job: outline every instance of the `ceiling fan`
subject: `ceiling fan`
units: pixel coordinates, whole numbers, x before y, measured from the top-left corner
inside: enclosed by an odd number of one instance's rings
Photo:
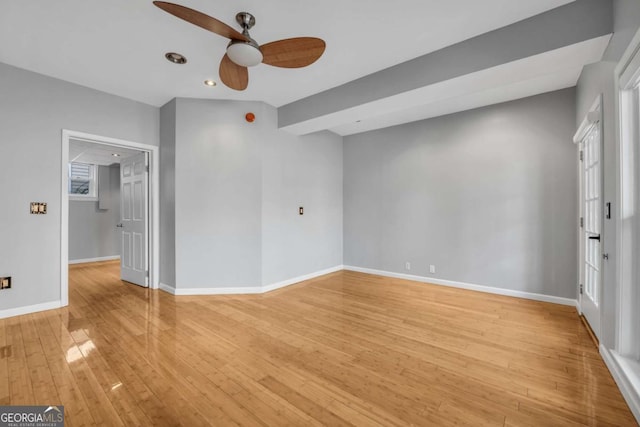
[[[325,49],[326,45],[322,39],[310,37],[301,37],[285,39],[261,45],[250,37],[249,31],[255,24],[255,17],[247,12],[241,12],[236,15],[236,20],[242,28],[242,33],[222,22],[201,12],[176,4],[160,1],[153,1],[154,5],[171,14],[188,22],[227,38],[230,39],[226,52],[221,61],[219,69],[220,78],[225,85],[239,91],[246,89],[248,85],[248,67],[264,63],[273,66],[287,68],[300,68],[310,65],[320,58]]]

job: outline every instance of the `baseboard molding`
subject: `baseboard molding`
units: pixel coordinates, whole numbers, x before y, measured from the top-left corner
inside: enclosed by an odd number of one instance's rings
[[[343,270],[344,266],[341,265],[311,273],[268,285],[262,286],[262,292],[264,293],[268,292],[288,286],[304,281],[309,280],[325,275],[339,271]]]
[[[335,272],[343,270],[343,266],[339,265],[331,268],[304,275],[289,279],[279,282],[263,286],[224,287],[222,288],[178,288],[162,283],[159,284],[159,289],[177,296],[216,295],[232,295],[255,294],[260,294],[265,293],[311,279]]]
[[[10,309],[0,310],[0,319],[29,314],[44,311],[55,309],[62,307],[61,301],[54,301],[50,302],[15,308]]]
[[[116,255],[114,256],[110,256],[91,258],[84,259],[70,260],[68,262],[69,265],[86,263],[99,262],[104,261],[119,260],[120,259],[120,255]]]
[[[638,423],[640,423],[640,395],[638,394],[640,391],[640,380],[634,387],[634,382],[626,372],[623,365],[624,363],[619,356],[612,351],[608,349],[601,344],[599,348],[600,353],[606,365],[611,373],[623,396],[630,408]]]
[[[254,287],[248,286],[216,288],[175,288],[164,284],[160,284],[160,289],[177,296],[194,296],[217,295],[232,295],[255,294],[262,293],[262,287],[258,286]]]
[[[158,289],[159,289],[170,294],[175,295],[175,289],[174,287],[163,283],[159,283]]]
[[[512,290],[482,285],[453,281],[428,277],[405,274],[352,266],[344,266],[345,270],[409,280],[426,283],[488,293],[515,297],[558,304],[572,306],[576,307],[577,301],[572,299],[522,291]]]

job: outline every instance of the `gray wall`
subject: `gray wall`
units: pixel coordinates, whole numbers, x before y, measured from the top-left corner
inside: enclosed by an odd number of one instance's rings
[[[187,99],[178,99],[176,114],[176,175],[175,179],[176,233],[176,283],[178,287],[194,288],[203,287],[226,287],[259,285],[261,280],[261,152],[263,144],[267,142],[265,137],[264,104],[228,101],[214,101]],[[246,111],[253,111],[258,118],[255,123],[250,125],[243,120]]]
[[[175,247],[169,248],[171,240],[164,237],[162,250],[167,259],[175,257],[175,285],[179,288],[253,287],[275,283],[342,264],[342,138],[329,132],[299,137],[277,130],[277,110],[263,103],[185,99],[178,99],[162,107],[161,158],[165,183],[161,200],[163,220],[162,231],[175,237]],[[160,275],[163,283],[172,286],[170,270]],[[247,123],[244,117],[249,110],[257,116],[255,123]],[[298,206],[305,206],[305,215],[298,216]],[[175,121],[175,126],[165,123],[165,118]],[[173,209],[175,221],[170,218]]]
[[[13,289],[3,292],[0,301],[1,310],[60,300],[61,175],[61,130],[66,129],[158,145],[159,110],[154,107],[51,78],[0,63],[0,157],[2,164],[0,171],[0,239],[4,242],[0,247],[0,275],[13,275]],[[33,201],[48,202],[48,215],[29,215],[29,204]]]
[[[614,0],[614,35],[606,52],[605,52],[603,60],[608,61],[619,61],[622,55],[640,27],[640,2],[637,0]]]
[[[112,166],[100,166],[98,190],[101,198],[109,198],[109,209],[99,209],[98,201],[84,201],[70,200],[69,205],[69,261],[115,256],[120,256],[120,234],[115,226],[120,220],[120,170],[118,165]]]
[[[160,211],[159,215],[160,227],[160,282],[175,288],[176,278],[175,264],[176,260],[175,251],[176,226],[175,217],[176,210],[175,199],[175,153],[176,123],[176,99],[161,107],[160,114],[160,147],[159,151],[160,163]]]
[[[603,98],[604,176],[604,202],[612,202],[615,210],[619,205],[616,187],[618,168],[616,162],[617,155],[614,74],[616,66],[633,37],[640,27],[640,2],[636,0],[614,0],[614,34],[601,62],[585,67],[579,79],[576,90],[576,129],[581,122],[598,95],[602,94]],[[603,240],[604,252],[609,254],[609,261],[603,264],[603,274],[602,317],[600,341],[608,348],[615,349],[616,326],[618,311],[617,303],[618,297],[616,270],[617,255],[616,216],[614,211],[613,219],[604,221]]]
[[[343,178],[343,148],[342,137],[329,132],[323,132],[300,137],[294,136],[272,129],[274,136],[263,149],[262,234],[262,284],[268,285],[342,264]],[[304,215],[299,216],[299,207],[304,207]],[[269,109],[273,115],[276,110]]]
[[[428,277],[429,264],[436,265],[436,278],[570,298],[576,298],[577,151],[571,140],[574,132],[575,94],[573,88],[512,102],[372,132],[346,137],[344,147],[344,264]],[[404,270],[405,262],[411,262],[411,271]]]

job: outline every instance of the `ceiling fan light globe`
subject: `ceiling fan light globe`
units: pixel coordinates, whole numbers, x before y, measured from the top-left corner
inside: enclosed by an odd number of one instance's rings
[[[263,59],[263,55],[259,48],[248,43],[242,42],[237,42],[235,43],[231,43],[227,48],[227,54],[232,61],[237,64],[245,67],[249,67],[257,65],[261,63]]]

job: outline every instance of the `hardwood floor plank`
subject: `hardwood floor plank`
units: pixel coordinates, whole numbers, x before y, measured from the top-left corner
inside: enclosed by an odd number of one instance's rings
[[[117,261],[71,266],[68,308],[0,320],[0,404],[63,404],[69,426],[109,425],[226,426],[452,426],[456,425],[491,426],[635,426],[635,421],[574,308],[346,271],[334,273],[262,295],[179,297],[121,282]]]
[[[332,399],[324,402],[323,404],[319,404],[302,394],[303,389],[293,389],[284,384],[271,376],[267,376],[259,381],[259,383],[291,404],[297,407],[310,416],[324,425],[341,426],[358,425],[353,424],[338,416],[328,408],[333,401]]]
[[[12,349],[12,354],[8,358],[10,401],[10,405],[27,405],[36,401],[26,358],[27,349],[23,340],[21,326],[22,321],[29,321],[29,319],[23,318],[13,318],[7,320],[7,343]]]
[[[6,320],[2,319],[0,322],[0,405],[9,405],[11,400],[10,389],[10,383],[8,359],[12,354],[13,350],[12,345],[8,345],[7,341]]]

